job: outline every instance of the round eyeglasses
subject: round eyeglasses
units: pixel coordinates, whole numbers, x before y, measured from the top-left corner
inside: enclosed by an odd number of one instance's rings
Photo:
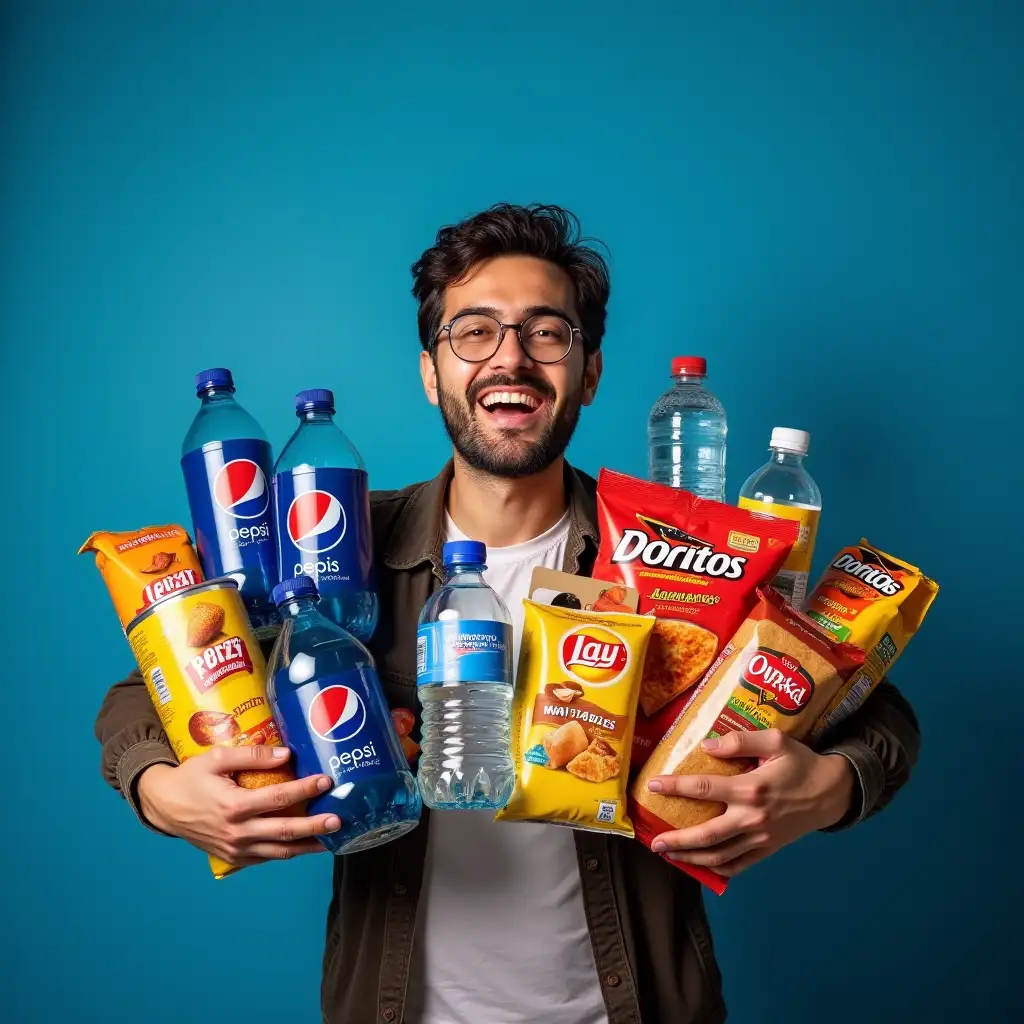
[[[550,314],[536,314],[517,324],[503,324],[487,314],[463,314],[453,318],[448,324],[441,327],[439,331],[447,334],[452,350],[457,357],[471,363],[482,362],[491,358],[501,346],[506,330],[513,329],[518,332],[521,346],[532,361],[540,363],[557,363],[567,356],[572,347],[575,335],[581,335],[581,330],[560,317]]]

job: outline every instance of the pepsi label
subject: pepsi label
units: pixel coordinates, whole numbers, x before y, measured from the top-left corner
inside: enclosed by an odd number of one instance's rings
[[[209,443],[187,453],[181,461],[200,559],[207,579],[230,575],[237,578],[245,600],[266,599],[277,580],[277,562],[269,479],[271,449],[267,442],[255,439],[238,439]]]
[[[355,782],[379,774],[396,772],[396,765],[380,701],[374,698],[379,685],[374,669],[363,668],[330,675],[296,686],[286,680],[275,690],[273,711],[283,741],[294,753],[298,777],[322,773],[331,775],[336,785]]]
[[[448,683],[488,682],[511,683],[512,630],[510,625],[490,620],[473,620],[465,619],[451,622],[433,622],[420,626],[417,631],[417,685],[426,685]]]
[[[373,589],[368,476],[361,470],[331,468],[311,470],[305,467],[278,473],[274,480],[277,515],[280,578],[306,575],[314,579],[322,597]]]

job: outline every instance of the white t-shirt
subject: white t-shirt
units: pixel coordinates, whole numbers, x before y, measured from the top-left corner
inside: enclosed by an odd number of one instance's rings
[[[432,811],[430,818],[425,875],[419,903],[405,1018],[412,1024],[608,1024],[586,920],[572,830],[564,826],[494,821],[492,811]],[[511,613],[514,633],[513,665],[517,665],[523,621],[523,606],[534,567],[562,568],[570,524],[568,515],[539,537],[507,548],[488,548],[485,580],[501,597]],[[448,540],[468,539],[448,517],[446,531]]]

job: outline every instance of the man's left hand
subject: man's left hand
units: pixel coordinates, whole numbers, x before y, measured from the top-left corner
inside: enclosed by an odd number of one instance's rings
[[[659,835],[651,848],[681,862],[710,868],[729,878],[807,833],[835,824],[849,811],[855,776],[847,759],[840,755],[820,755],[776,729],[753,732],[730,731],[719,739],[704,740],[703,750],[718,758],[757,758],[759,766],[739,776],[663,775],[648,782],[652,792],[726,804],[724,812],[703,824]]]

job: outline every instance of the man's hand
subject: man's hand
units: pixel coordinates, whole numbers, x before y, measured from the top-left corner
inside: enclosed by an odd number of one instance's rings
[[[338,830],[341,823],[336,815],[300,816],[295,807],[329,790],[333,783],[328,776],[318,775],[253,790],[240,788],[230,776],[237,771],[279,767],[291,753],[287,748],[258,745],[234,748],[216,747],[177,766],[162,764],[150,766],[138,780],[138,793],[142,812],[150,824],[240,868],[269,859],[285,859],[306,853],[325,852],[325,848],[312,837]]]
[[[775,729],[753,732],[731,731],[719,739],[704,740],[703,748],[717,758],[758,758],[759,766],[737,777],[663,775],[649,781],[651,791],[726,804],[724,813],[700,825],[659,835],[651,848],[681,862],[707,867],[729,878],[805,834],[837,823],[848,811],[853,791],[853,771],[847,760],[839,755],[820,755]]]

